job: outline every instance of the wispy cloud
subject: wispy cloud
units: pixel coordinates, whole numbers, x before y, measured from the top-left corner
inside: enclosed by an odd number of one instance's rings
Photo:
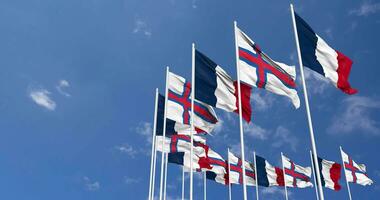
[[[349,11],[349,14],[360,16],[367,16],[371,14],[374,14],[380,11],[380,3],[376,2],[377,3],[373,3],[370,1],[364,1],[360,4],[359,8],[353,9]]]
[[[275,142],[272,143],[272,146],[278,148],[285,146],[285,145],[290,147],[291,149],[291,150],[295,151],[299,141],[288,129],[282,126],[278,126],[273,136]]]
[[[152,33],[150,29],[145,21],[141,19],[136,19],[135,22],[135,24],[132,32],[135,34],[142,34],[147,37],[150,38],[152,35]]]
[[[254,138],[262,140],[266,140],[268,137],[270,133],[269,131],[253,123],[247,124],[246,122],[244,125],[244,132],[248,135]]]
[[[356,130],[360,131],[361,134],[364,133],[375,135],[380,135],[380,127],[379,123],[371,117],[371,113],[380,109],[380,101],[367,97],[359,96],[355,95],[347,98],[342,101],[342,106],[340,110],[336,116],[334,116],[332,122],[327,131],[331,134],[345,134],[350,133]]]
[[[197,4],[197,0],[192,0],[192,8],[195,9],[198,7]]]
[[[135,132],[141,135],[146,138],[146,139],[149,143],[150,145],[152,142],[152,135],[153,131],[152,128],[152,124],[148,122],[140,122],[138,126],[135,128]]]
[[[273,187],[265,187],[267,188],[262,188],[260,191],[262,195],[266,196],[273,195],[279,195],[284,196],[285,194],[285,192],[283,188]],[[292,194],[288,189],[288,196],[291,196]]]
[[[57,91],[62,95],[68,97],[72,96],[71,95],[63,90],[65,90],[65,89],[70,87],[70,85],[68,81],[66,80],[60,80],[57,86],[56,87]]]
[[[127,184],[136,184],[141,182],[141,178],[136,178],[128,177],[124,177],[124,182]]]
[[[136,158],[135,157],[138,152],[134,147],[128,144],[123,144],[121,145],[115,146],[114,148],[121,153],[125,154],[132,158]]]
[[[307,83],[306,83],[308,91],[309,92],[313,94],[324,94],[327,88],[332,86],[326,78],[319,74],[305,67],[304,70],[305,79]],[[298,84],[300,87],[302,86],[301,79],[298,79]]]
[[[257,91],[252,94],[251,102],[253,105],[253,109],[257,111],[264,111],[271,107],[275,100],[275,99],[272,93],[266,92]]]
[[[36,104],[45,108],[48,110],[53,111],[56,109],[56,103],[51,99],[50,94],[51,94],[48,90],[41,88],[37,89],[30,89],[29,92],[29,96]]]
[[[85,185],[85,189],[89,191],[96,191],[100,189],[100,183],[97,181],[92,181],[89,177],[85,176],[84,178],[83,176],[83,180]]]

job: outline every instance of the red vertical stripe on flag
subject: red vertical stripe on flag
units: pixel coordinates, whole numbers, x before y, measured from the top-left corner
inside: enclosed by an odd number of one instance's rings
[[[251,107],[250,100],[251,92],[251,88],[249,85],[242,83],[240,83],[241,94],[242,98],[242,115],[245,121],[246,121],[249,123],[251,120]],[[239,101],[238,92],[237,81],[234,81],[235,92],[234,96],[235,94],[236,100],[237,98],[236,105],[237,109],[233,112],[238,113],[239,113]]]
[[[343,91],[344,92],[350,95],[357,93],[358,91],[350,86],[350,83],[348,82],[349,76],[351,70],[352,62],[353,64],[352,60],[340,52],[338,51],[336,51],[338,55],[337,57],[338,63],[338,70],[337,68],[338,78],[337,87]]]
[[[277,167],[275,167],[275,171],[277,176],[276,180],[279,186],[285,186],[284,177],[284,175],[283,170]]]
[[[341,186],[339,184],[339,180],[341,176],[341,165],[337,163],[334,163],[331,168],[330,171],[330,177],[334,183],[334,190],[338,190],[337,191],[341,189]]]

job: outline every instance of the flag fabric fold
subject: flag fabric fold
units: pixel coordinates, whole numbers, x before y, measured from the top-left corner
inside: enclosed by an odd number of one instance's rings
[[[156,147],[157,151],[159,151],[167,153],[186,152],[190,152],[191,148],[191,139],[189,136],[183,135],[174,135],[170,137],[156,136]],[[209,148],[208,146],[203,143],[205,142],[203,138],[198,136],[193,136],[194,140],[193,145],[194,146],[193,150],[195,155],[199,157],[206,157],[207,152]],[[164,144],[162,147],[162,142],[164,142]]]
[[[229,166],[230,170],[229,179],[231,184],[243,184],[243,171],[242,167],[243,163],[241,158],[239,158],[232,153],[230,151],[228,155],[229,162]],[[244,162],[245,168],[246,185],[251,186],[256,186],[254,165],[253,164],[246,161]]]
[[[341,150],[341,154],[343,162],[345,169],[345,175],[348,182],[350,182],[362,185],[364,186],[373,184],[373,182],[368,176],[366,172],[366,166],[363,164],[358,164],[354,161],[353,161],[351,157],[346,154],[343,150]]]
[[[341,189],[341,184],[340,186],[339,181],[341,177],[341,168],[342,168],[340,164],[333,161],[329,161],[318,157],[319,169],[320,173],[322,177],[321,178],[322,186],[333,190],[338,191]]]
[[[296,85],[295,81],[296,75],[295,67],[291,66],[272,60],[269,56],[262,52],[260,48],[243,32],[237,28],[236,34],[238,49],[239,60],[238,63],[240,70],[240,79],[245,83],[251,86],[265,89],[276,94],[286,96],[290,98],[295,108],[299,108],[300,102],[296,89]]]
[[[191,120],[191,83],[186,81],[184,78],[173,73],[169,72],[168,85],[169,90],[168,93],[167,114],[167,118],[180,123],[184,124],[189,125]],[[218,121],[216,114],[212,107],[204,103],[194,99],[194,126],[208,133],[212,131],[216,125]]]
[[[313,187],[313,185],[311,181],[311,167],[303,167],[299,165],[297,165],[291,160],[285,156],[282,156],[282,160],[284,168],[284,175],[287,188],[288,187],[294,187],[298,188]]]
[[[257,155],[256,156],[256,161],[258,185],[266,187],[277,186],[284,186],[284,178],[283,171],[281,168],[272,166],[266,159]]]
[[[238,112],[238,104],[237,85],[228,73],[217,64],[205,55],[199,51],[195,49],[195,99],[205,103],[214,107],[222,109],[228,112]],[[251,119],[250,94],[250,87],[245,87],[241,87],[242,92],[248,100],[242,101],[243,118],[249,123]]]
[[[350,58],[346,56],[342,53],[330,47],[320,36],[316,34],[310,26],[296,13],[294,13],[299,41],[303,65],[309,68],[327,78],[333,85],[341,90],[345,93],[350,95],[357,93],[357,90],[351,87],[348,81],[351,69],[353,63]]]

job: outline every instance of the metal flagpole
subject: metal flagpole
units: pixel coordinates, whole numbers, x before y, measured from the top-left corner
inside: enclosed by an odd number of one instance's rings
[[[259,190],[258,183],[258,176],[257,172],[258,173],[256,165],[256,153],[254,150],[254,166],[255,174],[256,188],[256,200],[259,200],[259,195],[258,188]]]
[[[228,147],[228,158],[227,156],[228,160],[228,181],[229,195],[229,200],[232,200],[232,193],[231,189],[230,174],[230,163],[229,156],[230,152]]]
[[[184,192],[185,188],[184,190],[185,178],[185,170],[183,165],[182,170],[182,200],[184,200]]]
[[[156,140],[155,142],[154,151],[154,155],[153,172],[152,183],[152,187],[151,200],[153,200],[155,195],[155,183],[156,171],[157,155],[156,144]]]
[[[299,42],[298,37],[297,29],[295,19],[294,9],[292,4],[290,4],[292,19],[294,32],[296,43],[297,50],[300,70],[301,74],[301,78],[303,87],[305,102],[306,109],[310,134],[311,144],[312,144],[312,148],[314,163],[318,165],[319,166],[317,158],[317,151],[315,142],[313,129],[311,115],[309,105],[307,90],[304,75],[302,59]],[[319,192],[319,196],[321,200],[325,200],[324,199],[323,191],[321,181],[321,176],[319,170],[316,170],[317,179]]]
[[[166,153],[165,156],[165,169],[164,184],[164,190],[163,199],[166,200],[166,196],[167,182],[167,178],[168,162],[168,153]]]
[[[238,49],[237,32],[236,34],[237,28],[237,23],[238,22],[234,21],[234,25],[235,43],[235,51],[236,61],[237,75],[238,93],[239,99],[238,97],[239,103],[239,119],[240,133],[241,153],[241,157],[243,164],[245,161],[244,142],[243,124],[242,117],[242,105],[241,96],[240,77],[239,57]],[[247,200],[247,196],[246,179],[246,175],[245,177],[246,171],[245,166],[246,165],[242,164],[243,174],[242,179],[243,177],[243,194],[244,200]]]
[[[163,134],[162,147],[162,151],[164,151],[164,145],[166,134],[166,124],[167,110],[168,92],[168,81],[169,71],[169,67],[167,67],[166,70],[166,78],[165,95],[165,107],[163,125]],[[164,167],[164,152],[162,152],[161,157],[161,168],[160,187],[160,191],[159,200],[162,200],[163,185]]]
[[[283,172],[284,182],[285,194],[286,200],[288,200],[287,183],[286,185],[287,182],[286,179],[286,175],[285,170],[283,158],[283,154],[281,151],[281,156],[282,166]]]
[[[194,103],[195,91],[194,93],[195,87],[195,45],[196,44],[192,43],[192,76],[191,85],[192,83],[191,90],[191,130],[190,134],[191,138],[191,142],[190,155],[191,160],[190,171],[190,200],[193,200],[193,165],[192,161],[193,155],[193,139],[194,121]]]
[[[152,190],[154,186],[153,181],[153,176],[156,174],[153,174],[153,167],[155,160],[154,154],[155,152],[155,144],[156,126],[157,115],[158,99],[158,88],[156,88],[155,93],[155,100],[154,117],[153,127],[152,138],[152,142],[151,159],[150,174],[149,191],[149,195],[148,199],[152,200]]]
[[[315,189],[317,200],[319,200],[318,190],[316,178],[315,171],[320,169],[316,169],[314,166],[314,163],[312,153],[310,149],[310,157],[312,166],[313,174],[314,181],[315,187]]]
[[[207,179],[206,174],[206,173],[205,171],[203,175],[204,175],[203,179],[204,177],[204,200],[208,199],[207,198],[207,188],[206,184],[207,182],[206,177]]]
[[[346,180],[347,188],[349,196],[349,199],[352,200],[352,198],[349,184],[347,178],[346,173],[346,169],[344,160],[342,154],[343,150],[342,152],[342,148],[340,145],[340,152],[342,160],[342,164],[344,169],[345,178]]]

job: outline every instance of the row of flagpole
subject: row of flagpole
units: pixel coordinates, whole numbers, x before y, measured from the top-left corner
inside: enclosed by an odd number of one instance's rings
[[[309,103],[307,90],[303,68],[302,58],[295,19],[294,9],[292,4],[290,4],[293,28],[297,51],[300,72],[304,97],[311,144],[311,160],[313,169],[317,169],[319,168],[317,151]],[[234,22],[235,46],[235,52],[237,76],[237,82],[239,119],[241,158],[243,162],[245,161],[244,138],[244,132],[243,125],[241,92],[240,81],[239,56],[237,34],[237,21]],[[155,145],[155,140],[157,113],[158,89],[156,89],[156,96],[154,120],[152,143],[152,150],[150,171],[149,190],[149,198],[154,200],[154,195],[157,151]],[[194,120],[194,113],[195,67],[195,45],[193,42],[192,47],[192,73],[191,82],[192,86],[191,99],[191,117],[190,122],[191,130],[190,134],[191,140],[190,156],[192,160],[194,152],[193,151],[193,140]],[[168,155],[162,152],[161,157],[161,163],[159,200],[166,200],[167,161]],[[324,200],[324,197],[321,180],[321,175],[319,170],[314,170],[314,180],[316,185],[317,185],[316,192],[317,199]],[[168,93],[168,81],[169,67],[167,67],[166,72],[165,101],[165,107],[163,127],[163,138],[165,138],[166,130],[166,124]],[[244,163],[242,166],[243,192],[243,199],[247,200],[247,192],[245,172],[246,172]],[[190,177],[189,192],[190,200],[193,200],[193,165],[190,165]],[[185,172],[183,168],[182,177],[182,199],[184,199],[184,184]],[[206,173],[204,173],[204,199],[206,199]],[[229,199],[231,199],[231,185],[229,180],[228,182],[229,186]],[[351,194],[348,182],[346,180],[349,196],[351,200]],[[258,191],[258,187],[256,187],[256,198],[259,199]],[[288,198],[286,186],[286,180],[285,182],[285,189],[286,199]],[[256,178],[256,186],[258,186],[257,174],[255,174]],[[254,158],[255,167],[256,169],[256,158]],[[162,149],[164,145],[164,139],[162,142]]]

